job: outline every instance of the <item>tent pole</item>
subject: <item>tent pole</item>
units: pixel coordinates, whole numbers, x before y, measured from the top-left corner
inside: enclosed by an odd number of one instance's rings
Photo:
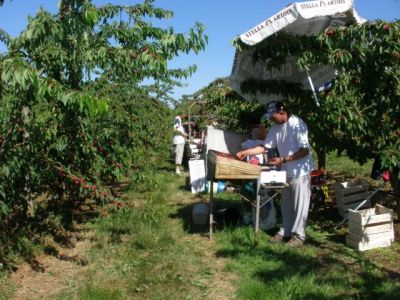
[[[316,93],[314,85],[308,71],[306,71],[308,80],[312,91],[313,93],[314,98],[317,106],[320,107],[320,105],[318,97]]]
[[[191,116],[190,109],[192,105],[190,105],[188,111],[188,129],[189,143],[191,140]]]

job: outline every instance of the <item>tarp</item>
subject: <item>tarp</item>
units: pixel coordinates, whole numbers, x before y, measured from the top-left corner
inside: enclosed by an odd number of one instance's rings
[[[273,79],[276,80],[284,80],[296,83],[301,83],[304,89],[313,89],[312,85],[309,80],[308,74],[316,90],[335,76],[335,71],[332,67],[324,65],[312,66],[309,74],[300,70],[296,64],[297,57],[287,57],[286,62],[278,68],[267,69],[266,64],[268,60],[264,61],[258,61],[254,65],[252,55],[256,48],[264,43],[268,43],[268,38],[280,31],[284,31],[294,35],[301,35],[314,36],[318,35],[330,26],[344,26],[352,24],[366,22],[363,18],[359,17],[354,8],[352,0],[322,0],[318,1],[297,2],[289,5],[274,15],[239,36],[239,40],[250,47],[241,51],[236,50],[230,79],[232,88],[240,94],[247,100],[256,100],[261,103],[267,103],[273,100],[280,100],[283,96],[270,94],[246,94],[241,91],[240,86],[243,81],[250,78],[265,80]]]

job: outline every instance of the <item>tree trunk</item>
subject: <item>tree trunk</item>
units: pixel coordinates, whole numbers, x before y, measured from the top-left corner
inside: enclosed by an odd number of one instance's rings
[[[324,147],[322,148],[320,148],[316,149],[316,151],[318,162],[318,170],[325,169],[326,165],[326,148]]]
[[[400,219],[400,185],[399,172],[399,168],[395,168],[391,173],[390,182],[393,189],[394,194],[396,197],[396,210],[398,218],[399,221]]]

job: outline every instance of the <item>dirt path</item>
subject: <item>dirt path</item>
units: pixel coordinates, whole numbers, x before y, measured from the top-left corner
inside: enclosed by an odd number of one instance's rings
[[[216,258],[213,251],[205,251],[205,259],[209,262],[212,267],[214,276],[209,280],[207,284],[210,290],[209,299],[218,300],[223,300],[234,299],[234,297],[236,290],[234,283],[237,282],[237,278],[234,273],[225,271],[225,266],[227,262],[227,259],[221,258]],[[207,243],[212,243],[211,241]]]
[[[87,270],[87,262],[84,256],[85,251],[90,247],[90,240],[84,237],[83,239],[75,243],[74,247],[68,248],[57,247],[58,254],[53,256],[51,255],[42,255],[33,259],[29,262],[23,263],[16,272],[11,275],[11,282],[16,291],[12,299],[17,300],[30,299],[28,300],[43,299],[52,299],[56,295],[64,288],[68,285],[68,280]]]
[[[68,286],[68,281],[77,276],[82,276],[88,267],[83,256],[86,250],[90,247],[90,243],[87,239],[76,243],[75,247],[70,249],[66,249],[57,256],[42,255],[29,263],[25,263],[20,266],[16,272],[11,275],[11,282],[15,286],[16,291],[12,299],[18,300],[52,299],[59,293]],[[204,263],[210,266],[210,273],[214,275],[202,282],[209,290],[209,299],[218,300],[226,300],[233,299],[236,290],[233,284],[236,280],[235,274],[224,271],[226,259],[216,258],[213,251],[209,249],[213,247],[213,241],[206,241],[203,237],[196,235],[189,235],[187,239],[198,244],[205,248],[204,257]]]
[[[233,299],[236,291],[235,282],[237,282],[237,278],[235,274],[225,270],[226,265],[229,261],[228,259],[215,256],[215,242],[209,240],[205,236],[197,234],[190,234],[185,237],[186,241],[196,245],[196,248],[201,249],[203,254],[202,259],[203,264],[209,268],[210,276],[207,277],[201,280],[201,284],[208,287],[207,299],[220,300],[226,300]]]
[[[226,265],[229,261],[229,258],[216,257],[215,241],[208,239],[208,230],[205,234],[203,230],[202,233],[192,233],[184,235],[184,239],[192,245],[194,245],[202,255],[203,264],[209,268],[210,276],[202,280],[202,284],[208,287],[207,299],[220,300],[227,300],[235,298],[237,277],[234,273],[225,270]],[[194,204],[200,201],[205,201],[201,198],[188,192],[184,193],[179,192],[174,198],[170,199],[171,202],[178,207],[190,207]],[[187,220],[191,219],[191,210],[184,210],[186,211],[181,213],[181,218]],[[208,228],[208,225],[203,225],[207,228]],[[178,222],[176,220],[172,222]]]

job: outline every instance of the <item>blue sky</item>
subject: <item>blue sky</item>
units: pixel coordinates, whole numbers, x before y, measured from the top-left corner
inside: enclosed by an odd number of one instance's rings
[[[186,81],[187,87],[176,89],[174,97],[178,99],[183,94],[192,94],[219,77],[229,76],[231,69],[235,50],[231,43],[234,38],[271,16],[293,1],[285,0],[251,0],[247,1],[239,0],[202,0],[198,1],[182,0],[156,0],[153,5],[174,11],[174,17],[166,22],[166,26],[173,26],[177,32],[185,32],[194,25],[196,21],[203,23],[206,27],[205,31],[209,38],[209,43],[205,51],[197,55],[192,54],[188,55],[183,54],[172,62],[171,66],[182,67],[195,63],[198,67],[198,71]],[[4,7],[0,7],[0,27],[14,37],[26,27],[28,15],[34,16],[37,9],[41,6],[52,12],[57,12],[58,0],[5,0]],[[355,9],[361,17],[371,20],[380,19],[392,21],[400,17],[400,0],[354,0]],[[139,3],[143,1],[127,0],[94,0],[93,4],[100,5],[107,3],[116,3],[124,5]],[[4,51],[4,46],[0,44],[0,51]]]

